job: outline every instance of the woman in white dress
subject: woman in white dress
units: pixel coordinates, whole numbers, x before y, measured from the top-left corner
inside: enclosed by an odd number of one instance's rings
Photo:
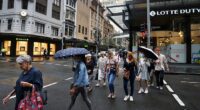
[[[98,71],[98,84],[97,82],[96,87],[99,87],[102,83],[104,87],[106,84],[106,76],[105,69],[106,59],[107,59],[105,55],[103,54],[105,53],[100,53],[100,56],[97,63]]]
[[[136,77],[137,81],[138,79],[139,84],[139,88],[140,88],[138,92],[138,93],[142,93],[143,92],[147,94],[148,92],[148,82],[149,78],[148,69],[149,64],[146,60],[145,58],[140,58],[139,64],[138,75]],[[142,85],[142,82],[144,82],[144,85]]]

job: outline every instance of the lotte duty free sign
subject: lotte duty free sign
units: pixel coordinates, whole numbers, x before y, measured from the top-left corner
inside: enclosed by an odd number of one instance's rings
[[[154,17],[155,16],[159,16],[172,15],[176,15],[191,14],[195,14],[199,13],[200,15],[200,8],[191,8],[187,9],[180,9],[166,10],[162,10],[156,11],[152,10],[150,13],[150,16]]]

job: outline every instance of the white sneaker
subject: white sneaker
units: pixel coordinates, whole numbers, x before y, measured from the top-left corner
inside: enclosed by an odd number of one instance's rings
[[[139,94],[143,92],[144,92],[143,88],[140,88],[138,92]]]
[[[106,86],[106,83],[103,83],[103,86]]]
[[[160,90],[163,90],[163,87],[161,85]]]
[[[133,99],[133,96],[130,96],[129,100],[131,101],[135,101]]]
[[[156,86],[157,89],[159,89],[159,86]]]
[[[147,94],[148,93],[148,89],[146,88],[144,93]]]
[[[99,87],[101,85],[98,83],[94,86]]]
[[[129,95],[128,95],[124,97],[124,101],[127,101],[129,99]]]
[[[111,98],[112,96],[111,92],[108,96],[108,98]]]

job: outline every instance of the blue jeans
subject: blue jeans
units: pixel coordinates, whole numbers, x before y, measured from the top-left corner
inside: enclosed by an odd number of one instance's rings
[[[110,70],[110,73],[108,75],[108,82],[110,93],[114,93],[114,81],[116,77],[116,71],[112,70]]]
[[[130,88],[131,88],[130,92],[130,96],[133,96],[134,92],[134,88],[135,74],[133,73],[131,74],[130,75],[130,76],[128,80],[125,78],[123,78],[124,90],[126,95],[128,95],[128,86],[127,88],[128,84],[128,81],[130,81]]]

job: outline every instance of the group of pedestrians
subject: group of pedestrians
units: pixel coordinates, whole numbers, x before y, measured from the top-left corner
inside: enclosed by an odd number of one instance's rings
[[[156,87],[162,90],[163,88],[163,84],[164,72],[169,70],[166,59],[165,55],[161,54],[159,48],[155,48],[155,51],[158,56],[158,60],[148,60],[142,55],[138,63],[135,58],[133,52],[127,52],[126,58],[124,58],[123,69],[123,85],[125,97],[124,95],[124,101],[131,100],[129,101],[134,101],[133,97],[135,88],[134,87],[136,79],[139,83],[139,89],[138,93],[148,93],[148,84],[149,80],[153,84],[153,79],[154,73],[156,78]],[[94,76],[93,72],[95,65],[94,60],[93,62],[91,53],[86,55],[78,55],[73,57],[74,62],[73,63],[73,72],[74,70],[73,82],[70,88],[71,100],[68,110],[71,110],[74,104],[79,93],[81,94],[89,110],[92,110],[91,102],[88,96],[88,92],[91,92],[93,88],[92,85]],[[34,68],[31,64],[32,61],[30,55],[20,55],[16,60],[20,67],[23,71],[16,82],[16,87],[15,85],[14,90],[9,93],[3,100],[3,104],[7,103],[12,95],[16,94],[16,99],[15,110],[17,110],[20,102],[25,96],[26,92],[31,90],[33,86],[36,87],[37,91],[41,91],[43,86],[43,82],[42,73],[38,69]],[[108,51],[107,55],[102,52],[97,62],[97,81],[96,87],[102,86],[106,86],[106,81],[108,84],[109,92],[107,97],[111,99],[115,99],[116,97],[114,80],[120,75],[119,66],[120,58],[115,56],[112,51]],[[130,84],[130,93],[128,89]]]

